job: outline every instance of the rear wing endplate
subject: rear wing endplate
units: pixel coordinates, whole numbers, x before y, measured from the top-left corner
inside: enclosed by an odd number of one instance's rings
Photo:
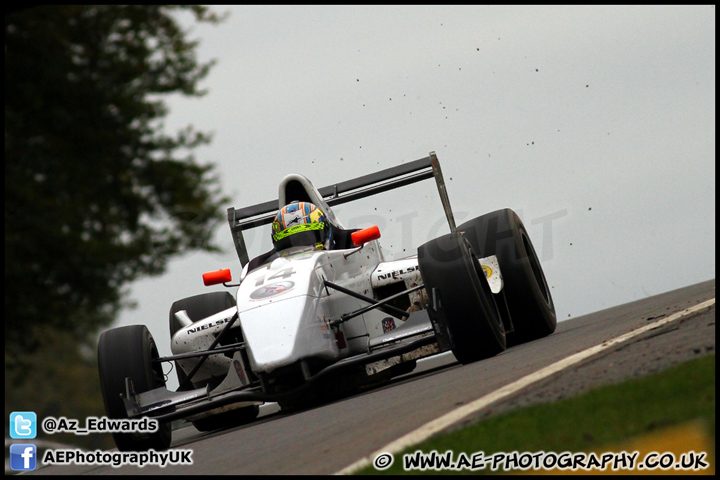
[[[435,152],[430,152],[428,157],[403,164],[322,188],[318,190],[329,206],[338,205],[370,196],[431,178],[435,179],[451,232],[456,232],[456,227],[440,165]],[[234,243],[240,262],[244,267],[249,261],[248,253],[243,236],[243,231],[271,223],[280,208],[277,199],[239,209],[228,208],[227,215]]]

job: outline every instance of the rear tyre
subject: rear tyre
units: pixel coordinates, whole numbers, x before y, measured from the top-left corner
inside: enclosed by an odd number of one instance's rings
[[[453,353],[458,361],[464,364],[491,357],[503,351],[506,346],[505,332],[499,312],[477,257],[469,243],[458,233],[450,233],[420,246],[418,250],[418,262],[428,295],[432,298],[434,288],[441,300],[437,310],[442,310],[451,339]]]
[[[309,389],[301,395],[291,396],[278,401],[278,405],[283,412],[295,412],[313,408],[322,404],[318,391],[315,389]]]
[[[201,432],[205,432],[234,427],[249,423],[256,419],[259,413],[259,405],[251,405],[253,406],[244,407],[224,412],[213,416],[195,420],[192,421],[193,426]]]
[[[132,325],[105,331],[100,335],[98,347],[98,360],[101,388],[107,416],[113,419],[128,419],[126,408],[121,396],[126,394],[125,378],[130,377],[135,393],[142,393],[166,385],[160,363],[153,363],[153,360],[159,357],[155,342],[147,328],[142,325]],[[170,445],[172,437],[171,422],[160,422],[157,431],[153,433],[112,433],[119,451],[145,451],[150,449],[159,450],[167,449]]]
[[[175,334],[182,326],[175,316],[175,313],[185,310],[190,318],[194,321],[200,320],[219,312],[235,306],[236,302],[231,294],[227,292],[212,292],[210,293],[202,294],[176,301],[172,305],[169,314],[169,320],[170,338],[172,339]],[[179,383],[182,384],[186,377],[185,373],[176,361],[175,366]],[[192,385],[188,385],[184,390],[188,390],[192,389]]]
[[[554,305],[542,268],[527,231],[516,213],[510,209],[502,209],[480,216],[457,227],[458,231],[463,232],[477,254],[481,258],[493,255],[497,256],[503,281],[506,298],[514,329],[508,336],[508,344],[517,344],[544,337],[554,332],[557,323]]]
[[[181,327],[174,313],[185,310],[191,320],[196,321],[200,320],[227,309],[236,306],[235,300],[229,292],[210,292],[179,300],[172,304],[169,315],[169,323],[171,339]],[[192,421],[193,426],[200,431],[210,431],[222,428],[229,428],[242,425],[252,421],[259,415],[259,405],[251,405],[204,418]],[[186,377],[184,371],[176,361],[175,363],[179,384],[183,383]],[[188,391],[194,387],[190,384],[183,389]]]

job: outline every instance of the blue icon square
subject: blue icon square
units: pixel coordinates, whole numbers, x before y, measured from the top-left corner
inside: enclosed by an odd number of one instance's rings
[[[10,444],[10,466],[12,470],[19,470],[24,471],[35,470],[37,466],[37,446],[29,443],[23,443],[19,444]]]
[[[10,415],[10,422],[9,426],[10,430],[10,437],[14,439],[32,439],[36,438],[37,432],[37,417],[35,412],[12,412]]]

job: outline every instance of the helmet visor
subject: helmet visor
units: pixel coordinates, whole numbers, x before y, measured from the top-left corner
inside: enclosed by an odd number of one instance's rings
[[[279,251],[292,247],[303,246],[314,246],[318,244],[323,245],[326,237],[325,222],[317,222],[315,223],[302,224],[294,226],[273,234],[272,239],[276,250]]]

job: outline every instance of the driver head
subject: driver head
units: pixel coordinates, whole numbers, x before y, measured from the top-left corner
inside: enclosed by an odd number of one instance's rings
[[[279,252],[292,247],[311,246],[318,250],[329,249],[332,231],[326,215],[317,206],[308,202],[294,201],[281,209],[276,216],[272,224],[272,239],[275,250]]]

